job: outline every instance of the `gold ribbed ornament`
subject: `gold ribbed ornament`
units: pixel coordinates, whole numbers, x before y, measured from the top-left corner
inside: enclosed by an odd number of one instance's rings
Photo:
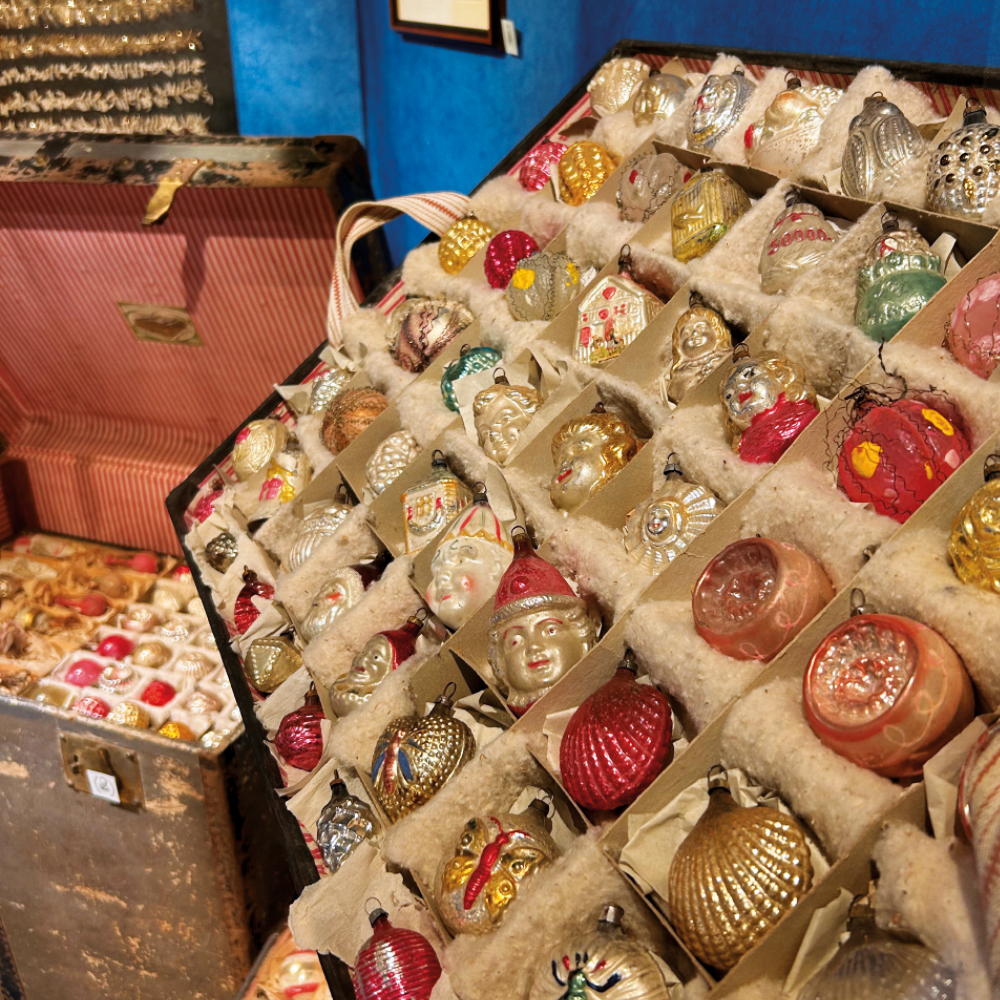
[[[288,429],[280,421],[272,419],[263,419],[250,422],[238,433],[232,454],[233,467],[239,481],[245,481],[255,474],[264,470],[273,457],[283,449],[289,438]]]
[[[385,395],[370,387],[362,387],[345,391],[335,398],[325,412],[321,430],[323,443],[331,453],[338,454],[349,446],[389,405]]]
[[[161,726],[157,731],[159,735],[172,739],[190,741],[195,740],[195,735],[189,726],[182,722],[176,721],[169,721]]]
[[[491,227],[474,216],[469,216],[454,223],[442,236],[438,246],[438,256],[442,269],[449,274],[459,273],[478,251],[487,244],[495,233]]]
[[[256,638],[251,644],[245,659],[244,668],[248,680],[259,691],[266,694],[271,693],[302,666],[302,658],[289,639],[282,636]]]
[[[949,558],[959,579],[966,584],[971,584],[985,590],[1000,594],[1000,455],[990,455],[986,461],[986,481],[965,504],[954,518],[947,547]]]
[[[135,703],[125,701],[115,706],[107,717],[107,721],[126,727],[141,729],[150,728],[151,720],[149,714],[141,707]]]
[[[751,206],[750,198],[736,182],[720,169],[704,169],[691,177],[671,205],[673,253],[678,260],[686,262],[705,254],[724,236],[729,229]]]
[[[594,142],[584,140],[571,145],[558,163],[560,197],[568,205],[579,206],[594,196],[618,165],[618,160],[600,145]]]

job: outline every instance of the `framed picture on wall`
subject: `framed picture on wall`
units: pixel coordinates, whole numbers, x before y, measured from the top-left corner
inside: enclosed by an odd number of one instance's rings
[[[403,33],[411,33],[491,45],[498,44],[500,36],[499,25],[503,0],[390,0],[390,21],[392,28]]]

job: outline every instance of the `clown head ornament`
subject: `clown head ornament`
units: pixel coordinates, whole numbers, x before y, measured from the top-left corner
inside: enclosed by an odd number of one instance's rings
[[[521,715],[551,688],[596,644],[599,622],[557,569],[536,555],[523,527],[514,530],[514,558],[498,584],[489,629],[488,661],[501,687],[506,690],[508,704],[515,715]]]
[[[672,335],[672,358],[668,391],[669,401],[680,403],[687,393],[707,377],[718,365],[731,356],[733,347],[730,331],[720,314],[706,305],[699,294],[691,293],[689,307],[678,319]]]
[[[518,445],[521,435],[542,403],[541,394],[531,386],[523,385],[511,386],[501,368],[494,375],[494,384],[478,393],[473,402],[473,414],[479,442],[487,457],[501,466],[505,465]]]
[[[509,533],[488,504],[486,494],[482,492],[474,495],[473,503],[454,519],[436,548],[430,567],[432,578],[425,595],[430,608],[449,628],[456,629],[465,624],[486,600],[494,594],[501,577],[512,560],[513,546]]]
[[[738,67],[732,73],[706,77],[691,114],[688,130],[688,147],[696,152],[708,153],[736,124],[755,88],[755,84],[748,80],[742,67]]]

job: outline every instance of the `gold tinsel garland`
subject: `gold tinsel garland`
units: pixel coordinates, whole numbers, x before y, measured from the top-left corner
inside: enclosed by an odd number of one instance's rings
[[[20,119],[0,123],[0,132],[38,133],[69,132],[190,135],[209,135],[207,116],[193,114],[179,115],[128,115],[102,116],[95,120],[79,117]]]
[[[166,54],[202,50],[201,32],[192,30],[175,31],[131,36],[91,33],[78,35],[59,33],[46,33],[26,35],[0,35],[0,60],[29,59],[50,56],[68,58],[138,56],[161,53]]]
[[[5,117],[21,114],[32,114],[59,111],[95,112],[127,111],[131,110],[144,111],[167,107],[171,103],[213,103],[212,95],[200,80],[184,79],[146,87],[127,87],[119,90],[103,91],[91,90],[69,95],[59,90],[23,93],[17,92],[7,98],[0,99],[0,116]]]
[[[77,79],[100,80],[129,80],[161,75],[169,77],[182,76],[201,76],[205,69],[205,60],[198,58],[188,59],[170,59],[147,62],[57,63],[41,66],[30,65],[23,68],[11,67],[0,71],[0,87],[37,82]]]
[[[69,2],[26,2],[22,0],[0,0],[0,30],[15,30],[42,27],[63,28],[97,26],[107,27],[153,20],[180,13],[189,13],[195,9],[195,0],[73,0]]]

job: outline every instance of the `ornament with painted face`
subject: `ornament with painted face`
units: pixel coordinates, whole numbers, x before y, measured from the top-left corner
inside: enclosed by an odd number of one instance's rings
[[[645,222],[669,201],[679,191],[690,174],[670,153],[650,153],[637,155],[623,168],[616,197],[620,216],[624,221]]]
[[[478,393],[473,402],[473,412],[479,443],[487,457],[501,466],[505,465],[517,447],[523,432],[543,402],[539,390],[527,385],[512,386],[501,368],[494,373],[494,384]]]
[[[743,67],[738,67],[731,73],[706,77],[691,113],[688,129],[688,148],[697,152],[708,153],[736,124],[756,87],[754,83],[747,79]]]
[[[383,552],[370,562],[356,564],[334,571],[325,581],[301,625],[301,634],[306,641],[312,640],[329,627],[334,621],[359,602],[366,589],[379,578],[391,559],[389,552]]]
[[[688,85],[678,76],[668,73],[661,73],[653,70],[648,78],[639,84],[633,96],[632,109],[634,123],[638,126],[648,125],[668,118],[681,107]]]
[[[691,292],[689,307],[678,319],[672,334],[672,357],[667,394],[671,402],[680,403],[691,390],[700,383],[721,363],[731,357],[733,348],[730,330],[721,315],[706,304],[698,293]]]
[[[352,508],[348,501],[346,489],[341,485],[334,500],[325,506],[313,512],[303,519],[288,555],[286,567],[292,573],[305,564],[323,543],[334,535],[344,523]]]

